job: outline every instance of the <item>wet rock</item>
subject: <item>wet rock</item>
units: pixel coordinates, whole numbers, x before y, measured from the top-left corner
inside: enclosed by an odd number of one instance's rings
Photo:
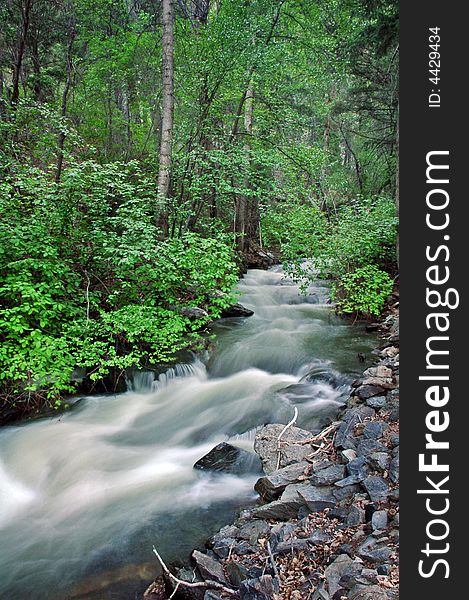
[[[382,478],[378,476],[368,476],[362,483],[371,499],[374,502],[386,499],[388,495],[389,487],[386,481]]]
[[[386,529],[388,522],[388,518],[386,510],[378,510],[380,511],[375,511],[372,517],[371,523],[374,530],[382,530]]]
[[[239,588],[239,592],[240,600],[272,600],[275,594],[279,593],[279,584],[278,579],[273,577],[270,575],[264,575],[258,578],[246,580],[242,582]]]
[[[302,462],[312,451],[312,447],[303,441],[311,438],[314,435],[310,432],[296,427],[290,427],[281,438],[280,461],[279,467],[282,468],[289,465]],[[254,449],[261,459],[265,474],[272,474],[277,468],[279,454],[278,447],[278,438],[285,426],[282,424],[270,424],[258,431],[255,438]]]
[[[239,303],[236,303],[223,310],[219,318],[230,318],[245,317],[249,317],[253,315],[254,311],[250,310]]]
[[[222,565],[218,561],[211,557],[196,550],[192,554],[193,559],[201,576],[206,580],[217,581],[224,584],[228,583],[225,576]]]
[[[280,497],[280,496],[288,485],[297,482],[299,478],[303,476],[308,463],[302,461],[301,463],[289,465],[259,479],[256,483],[254,487],[263,499],[270,502]]]
[[[194,468],[200,470],[216,472],[222,472],[234,474],[241,474],[261,471],[261,463],[256,455],[245,450],[224,442],[222,442],[194,464]]]
[[[364,379],[362,387],[378,387],[384,390],[389,390],[395,388],[396,384],[391,377],[368,377]],[[376,395],[375,393],[371,395]]]

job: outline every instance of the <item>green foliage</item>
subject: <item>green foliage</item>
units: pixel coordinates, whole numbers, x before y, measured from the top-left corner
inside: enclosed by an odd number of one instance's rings
[[[262,222],[263,238],[267,246],[278,248],[286,261],[294,261],[298,259],[316,256],[318,248],[322,243],[327,230],[327,223],[325,215],[313,203],[307,202],[302,204],[294,203],[284,203],[277,205],[275,211],[271,207],[264,211]]]
[[[72,389],[71,376],[76,366],[86,367],[94,380],[101,378],[113,368],[122,369],[148,362],[168,362],[177,351],[193,342],[197,331],[221,312],[231,301],[230,292],[237,278],[232,248],[224,234],[205,239],[197,233],[186,233],[181,237],[161,241],[154,220],[155,187],[135,163],[99,165],[91,161],[69,165],[60,186],[52,183],[43,171],[26,167],[9,176],[0,188],[0,306],[0,377],[3,386],[18,393],[45,389],[51,399]],[[193,321],[182,313],[182,307],[202,307],[208,316]]]
[[[368,265],[357,269],[349,273],[345,273],[333,287],[334,298],[337,299],[337,309],[339,313],[354,314],[361,315],[367,317],[373,315],[377,316],[381,313],[386,301],[393,289],[393,280],[386,272],[373,265]]]

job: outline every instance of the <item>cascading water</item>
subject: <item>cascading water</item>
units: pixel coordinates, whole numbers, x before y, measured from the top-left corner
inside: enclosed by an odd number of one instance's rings
[[[8,427],[0,431],[0,598],[16,600],[29,595],[37,600],[94,599],[129,599],[158,573],[151,550],[153,543],[167,562],[187,557],[191,549],[234,516],[240,506],[254,502],[253,485],[257,476],[216,475],[193,470],[193,464],[223,439],[251,450],[255,428],[267,422],[288,422],[296,405],[299,409],[298,425],[315,430],[335,415],[346,394],[350,380],[363,369],[356,353],[369,353],[376,342],[361,329],[337,318],[327,303],[327,285],[312,286],[307,297],[299,295],[298,289],[277,267],[267,271],[251,270],[239,284],[240,302],[256,311],[252,318],[222,320],[215,324],[216,345],[207,364],[179,365],[155,380],[152,373],[140,373],[133,376],[127,393],[111,396],[83,398],[71,411],[60,416]]]

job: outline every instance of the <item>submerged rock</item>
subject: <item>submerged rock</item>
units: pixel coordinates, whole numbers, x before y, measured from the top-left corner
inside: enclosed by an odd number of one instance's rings
[[[239,475],[239,474],[261,472],[261,464],[259,458],[254,454],[245,450],[225,442],[222,442],[194,464],[194,468],[206,471],[221,472]]]

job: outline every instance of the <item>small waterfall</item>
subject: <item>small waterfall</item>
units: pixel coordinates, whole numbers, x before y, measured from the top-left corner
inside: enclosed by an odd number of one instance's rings
[[[173,379],[178,378],[187,377],[195,375],[202,377],[206,374],[206,369],[204,364],[198,359],[194,359],[194,363],[182,363],[169,367],[164,371],[157,375],[154,371],[148,370],[141,370],[133,369],[130,373],[126,373],[126,384],[128,392],[141,393],[145,393],[154,392],[168,385]]]

